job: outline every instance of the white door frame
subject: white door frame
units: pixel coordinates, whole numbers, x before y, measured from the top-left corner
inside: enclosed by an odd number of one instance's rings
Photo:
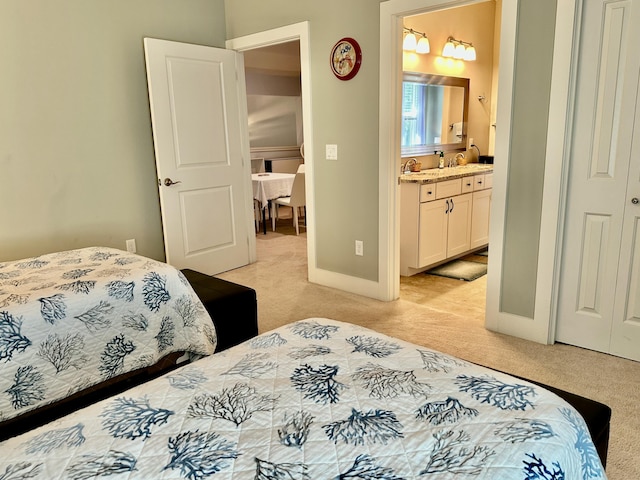
[[[303,119],[303,138],[305,154],[306,221],[308,274],[310,279],[316,271],[315,214],[314,176],[313,159],[313,134],[311,108],[311,83],[310,78],[311,72],[309,34],[309,22],[306,21],[290,25],[227,40],[226,47],[240,52],[282,43],[298,40],[300,44],[301,83]]]
[[[565,136],[570,126],[568,107],[571,96],[570,82],[573,70],[572,51],[577,0],[558,2],[557,11],[546,158],[534,319],[512,315],[500,311],[500,295],[502,280],[502,253],[511,134],[510,130],[518,11],[517,2],[507,1],[503,2],[499,74],[500,88],[497,117],[500,124],[506,126],[497,130],[495,155],[500,159],[494,167],[490,241],[494,254],[490,263],[487,288],[486,326],[490,329],[544,343],[553,342],[555,334],[556,294],[558,273],[556,260],[559,255],[561,242],[563,204],[566,179],[562,176],[569,155],[565,146]],[[380,4],[380,66],[379,215],[379,272],[380,294],[390,301],[399,297],[399,189],[397,183],[400,146],[399,124],[400,92],[402,69],[401,42],[403,17],[429,11],[477,3],[478,0],[389,0]]]
[[[402,33],[404,17],[432,11],[478,3],[485,0],[389,0],[380,4],[380,60],[379,97],[379,260],[379,299],[389,301],[398,299],[400,294],[400,209],[398,181],[400,146],[400,96],[402,81]]]
[[[557,3],[554,45],[550,91],[544,175],[534,312],[533,319],[501,311],[502,255],[494,256],[490,262],[487,283],[487,302],[485,324],[491,330],[550,345],[555,341],[558,283],[567,182],[566,173],[569,164],[572,110],[574,91],[575,63],[573,55],[575,33],[579,19],[577,12],[579,0],[564,0]],[[494,187],[492,201],[490,244],[497,252],[502,252],[503,248],[509,156],[511,140],[512,102],[515,64],[516,28],[518,17],[517,2],[503,1],[501,47],[499,71],[500,96],[498,100],[497,123],[506,127],[497,129],[495,155],[500,159],[494,171]]]

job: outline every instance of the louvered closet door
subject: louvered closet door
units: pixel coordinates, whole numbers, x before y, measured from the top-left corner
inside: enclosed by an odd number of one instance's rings
[[[556,341],[640,360],[640,200],[640,107],[638,95],[640,73],[640,0],[611,1],[603,0],[585,0],[583,5],[578,73],[571,153],[571,161],[559,296]]]

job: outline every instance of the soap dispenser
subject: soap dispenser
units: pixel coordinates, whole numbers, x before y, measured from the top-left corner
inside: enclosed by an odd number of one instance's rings
[[[442,151],[440,151],[439,162],[439,168],[442,169],[445,167],[445,161],[444,152]]]

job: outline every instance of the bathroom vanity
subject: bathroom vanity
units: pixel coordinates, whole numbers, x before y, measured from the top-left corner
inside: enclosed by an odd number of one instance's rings
[[[468,165],[426,170],[400,175],[401,218],[400,241],[400,273],[404,276],[410,276],[422,272],[446,261],[480,249],[488,245],[493,166],[473,163]]]

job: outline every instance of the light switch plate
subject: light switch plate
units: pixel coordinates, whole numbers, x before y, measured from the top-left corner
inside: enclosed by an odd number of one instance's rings
[[[329,160],[337,160],[338,158],[338,146],[335,144],[326,144],[326,159]]]

